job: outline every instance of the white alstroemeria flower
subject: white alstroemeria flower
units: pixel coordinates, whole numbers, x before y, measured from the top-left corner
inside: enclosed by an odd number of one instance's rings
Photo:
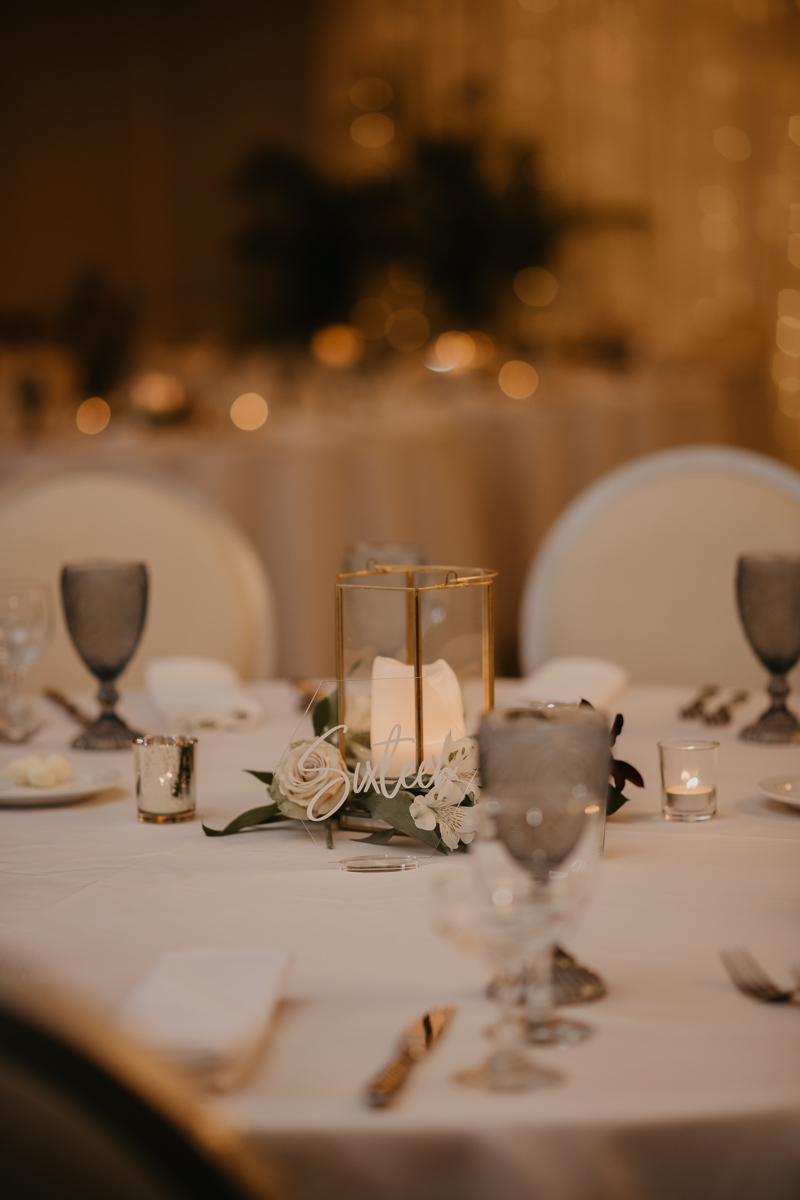
[[[432,831],[438,823],[441,839],[452,850],[456,849],[460,841],[467,843],[473,839],[478,827],[478,812],[474,806],[460,804],[465,794],[462,783],[456,779],[444,778],[435,788],[419,797],[410,805],[409,812],[418,828]]]
[[[471,738],[454,739],[451,732],[447,734],[434,778],[437,788],[444,779],[460,783],[462,797],[471,796],[477,801],[480,791],[477,781],[478,763],[477,743]]]

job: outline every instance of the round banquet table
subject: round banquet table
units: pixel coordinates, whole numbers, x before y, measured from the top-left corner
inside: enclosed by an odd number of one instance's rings
[[[431,930],[427,904],[432,874],[455,866],[442,858],[408,874],[354,875],[338,869],[338,859],[358,851],[341,832],[329,852],[320,831],[280,827],[217,840],[204,837],[199,822],[161,827],[137,823],[129,753],[93,754],[92,764],[120,767],[120,785],[74,807],[0,811],[2,945],[65,984],[110,1016],[165,950],[207,946],[276,946],[289,951],[291,967],[266,1053],[245,1088],[210,1102],[284,1170],[291,1197],[414,1200],[673,1200],[795,1200],[800,1192],[800,1008],[757,1004],[734,991],[717,957],[720,946],[745,945],[781,980],[800,957],[800,810],[760,797],[755,783],[764,777],[800,772],[800,747],[761,747],[737,742],[734,730],[721,729],[719,815],[703,824],[666,823],[660,814],[655,740],[702,728],[676,720],[682,689],[636,685],[619,703],[627,719],[617,753],[641,767],[648,787],[608,822],[605,853],[592,903],[568,946],[607,979],[609,997],[582,1010],[596,1035],[572,1050],[538,1050],[538,1057],[563,1071],[563,1084],[536,1092],[499,1097],[454,1085],[453,1072],[483,1055],[492,1006],[484,996],[486,973],[480,962],[441,941]],[[254,687],[264,707],[265,724],[248,733],[200,732],[199,808],[207,822],[219,826],[239,811],[263,803],[263,787],[241,768],[272,768],[298,726],[297,698],[288,684],[277,682]],[[415,1069],[397,1105],[387,1112],[368,1111],[359,1099],[362,1085],[387,1060],[403,1027],[429,1007],[456,1004],[456,1018],[429,1057]],[[32,749],[63,749],[72,730],[61,715],[52,715]],[[152,730],[158,721],[143,695],[130,694],[122,710]],[[737,713],[736,728],[764,705],[762,694]],[[498,685],[499,703],[514,700],[513,682]],[[0,768],[15,754],[5,746]]]

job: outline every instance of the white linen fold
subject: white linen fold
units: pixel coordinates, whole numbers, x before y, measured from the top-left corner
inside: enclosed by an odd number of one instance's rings
[[[174,656],[155,659],[146,664],[144,672],[148,696],[170,727],[177,731],[187,731],[204,727],[232,730],[253,728],[261,719],[261,707],[242,687],[238,674],[231,665],[219,659],[188,656]]]
[[[612,705],[628,685],[629,675],[624,668],[610,661],[599,658],[568,656],[550,659],[521,681],[519,693],[523,699],[547,702],[579,703],[584,698],[596,708],[603,710]]]
[[[128,997],[117,1015],[124,1026],[159,1055],[191,1075],[211,1090],[228,1091],[246,1081],[264,1048],[289,958],[284,951],[272,948],[227,949],[197,948],[163,954],[155,967]]]

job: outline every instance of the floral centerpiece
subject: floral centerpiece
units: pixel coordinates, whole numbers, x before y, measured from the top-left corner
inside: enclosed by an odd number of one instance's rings
[[[241,814],[221,831],[202,826],[208,836],[224,836],[249,828],[294,820],[324,823],[328,847],[333,848],[333,821],[339,813],[360,814],[381,823],[381,827],[358,841],[385,846],[396,835],[410,836],[444,854],[464,849],[477,833],[479,788],[477,744],[472,738],[446,736],[440,757],[423,761],[411,780],[402,769],[398,778],[387,778],[385,767],[395,749],[391,742],[386,747],[381,765],[376,767],[364,757],[342,755],[338,742],[337,699],[335,692],[316,703],[313,713],[314,737],[290,742],[273,772],[248,771],[268,786],[271,802]],[[626,780],[643,787],[642,777],[632,765],[612,758],[607,800],[607,814],[615,813],[629,798],[622,793]],[[617,714],[610,733],[612,747],[623,725],[622,714]]]

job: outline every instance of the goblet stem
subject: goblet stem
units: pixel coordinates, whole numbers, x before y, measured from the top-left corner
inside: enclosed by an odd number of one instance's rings
[[[119,698],[119,694],[113,681],[106,680],[101,682],[97,695],[97,699],[100,706],[104,713],[113,711]]]
[[[741,731],[740,737],[745,740],[772,743],[787,743],[800,741],[800,722],[787,706],[786,700],[791,690],[785,674],[772,674],[767,689],[771,701],[770,705],[756,722]]]
[[[495,985],[494,997],[500,1009],[498,1022],[488,1031],[497,1047],[481,1065],[458,1072],[456,1078],[458,1082],[484,1090],[502,1092],[513,1092],[533,1089],[559,1082],[563,1078],[560,1073],[534,1063],[519,1050],[519,1042],[525,1027],[519,1011],[518,990],[514,971],[502,972]]]
[[[19,679],[18,672],[13,668],[7,667],[3,670],[2,685],[2,709],[0,713],[0,722],[3,732],[12,736],[17,733],[20,721]]]
[[[143,735],[139,732],[131,729],[115,712],[115,706],[119,698],[115,683],[109,680],[102,680],[97,695],[97,699],[101,709],[100,715],[94,724],[79,734],[72,742],[72,747],[80,749],[121,749],[129,747],[135,739]]]
[[[557,1045],[566,1047],[583,1040],[592,1034],[593,1028],[583,1022],[557,1017],[554,1008],[553,965],[554,942],[550,941],[531,956],[526,968],[525,976],[526,988],[526,1041],[536,1045]]]

